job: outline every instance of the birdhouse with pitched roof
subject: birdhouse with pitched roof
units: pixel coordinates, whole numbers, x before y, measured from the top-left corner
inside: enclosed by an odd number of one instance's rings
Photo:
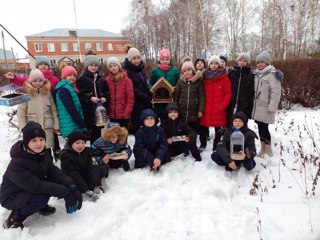
[[[150,90],[152,94],[152,103],[169,103],[173,101],[173,97],[174,87],[163,77],[161,77],[152,87]]]

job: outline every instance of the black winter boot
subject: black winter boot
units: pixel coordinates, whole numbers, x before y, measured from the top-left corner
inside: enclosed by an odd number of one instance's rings
[[[130,166],[128,160],[124,160],[122,164],[123,170],[127,172],[128,171],[130,171]]]
[[[23,221],[26,219],[19,217],[19,216],[17,211],[12,211],[9,216],[3,224],[3,227],[6,229],[15,228],[19,228],[23,229],[24,228]]]
[[[55,207],[52,207],[47,204],[46,206],[39,211],[39,215],[40,214],[45,216],[50,215],[54,213],[55,213],[56,209]]]

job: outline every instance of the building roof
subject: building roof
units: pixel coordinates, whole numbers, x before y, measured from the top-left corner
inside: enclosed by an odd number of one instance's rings
[[[106,31],[99,29],[69,29],[61,28],[57,28],[52,30],[25,36],[28,37],[69,37],[70,35],[70,31],[77,31],[78,37],[123,37],[123,35],[116,33]]]
[[[6,55],[6,59],[13,59],[15,58],[11,51],[7,50],[5,51]],[[5,59],[4,50],[5,49],[0,48],[0,59],[4,60]]]

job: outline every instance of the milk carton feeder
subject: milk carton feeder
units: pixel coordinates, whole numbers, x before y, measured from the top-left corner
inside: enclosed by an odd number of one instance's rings
[[[7,106],[11,107],[12,106],[20,104],[26,102],[30,101],[30,95],[19,92],[22,88],[22,86],[15,85],[10,83],[10,84],[0,87],[0,94],[1,92],[0,101],[0,105]]]

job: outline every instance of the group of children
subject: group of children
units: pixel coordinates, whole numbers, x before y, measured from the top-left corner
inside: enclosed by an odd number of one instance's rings
[[[24,84],[26,92],[31,93],[31,101],[18,105],[18,122],[23,134],[23,140],[17,142],[12,148],[10,154],[12,159],[4,175],[0,190],[0,201],[2,206],[12,211],[4,224],[5,228],[23,227],[23,221],[35,212],[45,215],[54,213],[55,209],[47,204],[50,197],[54,196],[65,200],[67,213],[72,213],[81,208],[83,194],[95,202],[104,191],[101,185],[101,179],[108,176],[109,168],[122,168],[126,171],[130,170],[129,159],[134,153],[134,168],[142,168],[147,166],[152,170],[158,171],[160,167],[182,152],[186,156],[190,151],[195,161],[202,161],[201,153],[206,147],[209,127],[215,127],[212,160],[230,171],[236,170],[242,163],[248,171],[254,168],[256,152],[255,143],[256,134],[247,125],[249,117],[257,121],[261,143],[260,157],[266,154],[272,157],[271,142],[268,124],[273,123],[280,96],[282,74],[271,65],[270,57],[266,51],[256,57],[258,69],[254,75],[250,69],[250,54],[242,53],[238,56],[235,67],[228,71],[221,62],[227,63],[227,58],[214,55],[208,60],[208,69],[204,59],[197,59],[194,64],[189,56],[185,58],[180,71],[174,66],[169,49],[161,50],[158,64],[152,72],[149,83],[143,73],[144,66],[139,50],[128,46],[126,59],[122,68],[119,60],[114,57],[108,59],[107,66],[110,73],[105,80],[99,72],[99,59],[94,55],[88,55],[84,62],[84,69],[79,78],[76,70],[71,66],[64,66],[61,70],[61,79],[59,83],[46,72],[51,71],[49,60],[43,56],[36,60],[36,69],[32,70],[28,78],[22,79],[11,73],[6,74],[15,84]],[[171,85],[175,87],[172,103],[154,104],[154,111],[150,102],[152,96],[149,90],[161,77],[165,77]],[[237,128],[244,136],[244,158],[235,160],[230,157],[230,136]],[[99,102],[107,109],[111,120],[107,127],[103,128],[95,125],[95,110]],[[59,155],[61,162],[61,170],[53,165],[50,149],[58,150],[55,137],[59,130],[66,143]],[[127,144],[129,123],[133,125],[135,136],[133,149]],[[197,147],[197,135],[200,135],[200,148]],[[86,140],[90,140],[90,147],[86,146]],[[40,67],[45,65],[45,71]]]

